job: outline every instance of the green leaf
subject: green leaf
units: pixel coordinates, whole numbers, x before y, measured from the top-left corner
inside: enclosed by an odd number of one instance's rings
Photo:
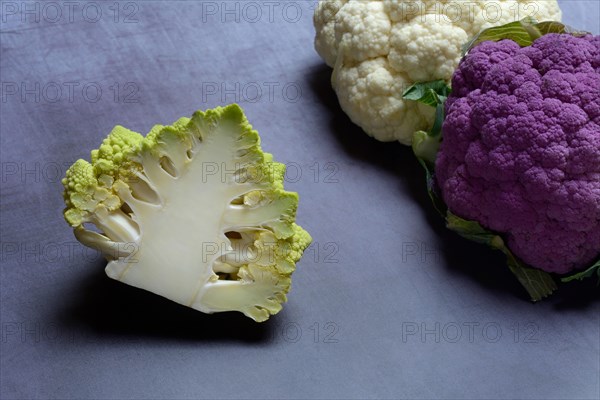
[[[442,129],[445,116],[445,99],[437,105],[436,110],[435,116],[434,123],[429,134],[434,137],[441,136]]]
[[[552,294],[557,288],[557,286],[551,275],[541,270],[531,268],[526,266],[521,262],[505,247],[503,250],[507,258],[507,264],[509,268],[517,278],[521,284],[527,291],[532,301],[536,302]]]
[[[521,21],[517,21],[504,25],[490,28],[482,31],[463,47],[463,56],[470,50],[478,44],[484,41],[499,41],[505,39],[511,39],[522,47],[528,46],[533,43],[532,34],[530,27],[536,22],[531,18],[527,18]]]
[[[597,274],[599,279],[597,284],[600,285],[600,260],[599,260],[589,268],[581,272],[565,277],[561,278],[561,282],[570,282],[574,280],[582,280],[587,278],[591,278],[595,274]]]
[[[564,24],[554,21],[548,21],[542,22],[537,24],[537,28],[542,36],[551,33],[555,33],[559,34],[568,33],[567,28]]]
[[[441,134],[442,127],[445,116],[444,113],[444,104],[451,91],[450,86],[443,80],[435,80],[437,81],[423,82],[418,82],[410,86],[403,94],[404,99],[416,101],[436,108],[435,120],[431,130],[428,134],[435,137]]]
[[[444,203],[439,197],[435,189],[435,180],[433,174],[435,166],[435,162],[441,141],[441,132],[444,119],[444,104],[451,91],[449,85],[443,80],[416,83],[403,92],[404,99],[417,101],[436,108],[435,120],[432,128],[429,132],[421,131],[414,132],[412,146],[413,151],[426,173],[426,181],[429,196],[436,210],[444,217],[447,208]]]
[[[498,248],[498,245],[503,246],[503,240],[496,234],[483,228],[480,224],[474,221],[470,221],[457,216],[450,211],[448,211],[446,217],[447,227],[462,236],[470,240],[496,248]],[[501,243],[497,243],[499,238]]]
[[[503,239],[497,234],[488,230],[475,221],[466,220],[457,216],[448,210],[446,218],[448,228],[454,231],[460,235],[472,241],[490,246],[494,249],[502,251],[506,255],[508,267],[528,293],[532,301],[538,301],[552,294],[557,288],[556,284],[550,274],[540,270],[531,268],[525,265],[513,255],[513,254],[506,246]]]
[[[508,39],[514,41],[522,47],[530,46],[534,41],[544,35],[552,33],[565,34],[570,34],[576,36],[584,36],[589,32],[578,31],[559,22],[553,21],[548,21],[537,23],[534,18],[529,17],[520,21],[516,21],[505,25],[494,27],[484,30],[477,35],[469,42],[463,46],[463,56],[470,50],[478,44],[484,41],[499,41],[504,39]]]
[[[431,135],[431,134],[424,131],[417,131],[413,136],[412,146],[414,154],[416,155],[418,159],[426,163],[428,167],[433,167],[435,162],[436,157],[440,146],[440,140],[438,136]]]
[[[402,97],[405,99],[417,101],[430,106],[436,107],[444,102],[450,93],[450,88],[445,80],[435,80],[437,81],[423,82],[417,82],[404,91]]]
[[[435,160],[440,144],[440,136],[435,137],[424,131],[417,131],[413,136],[412,146],[413,152],[424,169],[426,174],[426,184],[429,196],[435,209],[443,217],[445,216],[447,207],[437,194],[435,187],[435,180],[433,175],[433,171],[435,167]]]
[[[590,34],[589,32],[577,30],[571,27],[555,21],[547,21],[536,24],[536,29],[540,32],[541,36],[552,33],[563,34],[569,34],[575,36],[584,36]]]

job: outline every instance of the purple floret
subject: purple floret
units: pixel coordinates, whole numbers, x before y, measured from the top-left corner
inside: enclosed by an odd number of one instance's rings
[[[511,251],[528,265],[550,272],[565,273],[588,266],[600,256],[600,37],[589,35],[580,38],[564,34],[548,34],[538,39],[529,47],[521,48],[513,41],[483,42],[470,51],[460,64],[452,79],[452,93],[446,104],[446,117],[443,127],[444,138],[436,161],[436,177],[443,199],[453,213],[463,218],[477,221],[486,228],[503,234]]]

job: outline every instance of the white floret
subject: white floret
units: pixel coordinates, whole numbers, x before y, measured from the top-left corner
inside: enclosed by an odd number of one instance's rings
[[[409,85],[409,81],[402,73],[394,72],[385,56],[349,66],[345,66],[337,69],[333,76],[332,84],[337,93],[341,107],[354,122],[381,141],[391,141],[398,140],[405,144],[410,144],[410,138],[401,136],[402,131],[415,129],[425,129],[433,115],[434,109],[415,102],[407,102],[402,99],[403,90]]]
[[[315,40],[315,48],[324,60],[328,66],[333,67],[337,58],[337,52],[338,44],[336,41],[335,29],[336,25],[336,17],[339,11],[349,0],[332,0],[330,1],[322,1],[317,4],[313,18],[315,29],[317,33]]]
[[[345,53],[345,59],[352,61],[362,61],[381,56],[385,56],[390,52],[389,43],[391,23],[386,13],[382,2],[366,1],[355,1],[347,4],[339,11],[336,17],[335,32],[336,41],[339,50],[339,44],[343,41],[352,51]]]
[[[391,37],[391,49],[388,57],[392,68],[397,71],[405,72],[412,82],[429,81],[436,76],[446,79],[451,76],[460,59],[462,45],[470,39],[464,30],[444,20],[434,24],[423,24],[414,19],[406,24],[396,24],[392,30]]]

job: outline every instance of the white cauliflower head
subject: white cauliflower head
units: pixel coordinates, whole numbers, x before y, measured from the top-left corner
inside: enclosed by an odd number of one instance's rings
[[[562,15],[556,0],[387,0],[379,1],[357,0],[321,0],[315,10],[314,23],[316,31],[315,48],[328,65],[333,68],[332,85],[336,92],[341,106],[348,116],[368,134],[381,141],[398,141],[409,146],[414,131],[427,130],[433,122],[434,115],[433,109],[402,98],[402,92],[414,83],[444,79],[449,81],[460,60],[462,47],[469,39],[484,29],[529,17],[542,21],[550,20],[560,21]]]

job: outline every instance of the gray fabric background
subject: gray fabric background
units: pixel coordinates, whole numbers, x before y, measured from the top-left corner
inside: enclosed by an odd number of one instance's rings
[[[148,2],[42,3],[3,2],[0,31],[2,96],[0,121],[1,141],[1,398],[473,398],[600,398],[600,302],[593,283],[567,285],[551,299],[533,306],[503,264],[502,257],[447,232],[428,204],[420,168],[406,148],[369,139],[341,112],[329,83],[330,72],[313,49],[312,2]],[[62,218],[61,177],[72,161],[89,155],[116,123],[145,134],[154,123],[170,123],[195,111],[238,100],[262,137],[264,148],[290,167],[287,187],[301,194],[298,221],[314,236],[314,243],[298,266],[288,304],[280,314],[260,326],[237,314],[207,316],[106,278],[102,258],[78,245]],[[599,34],[599,1],[561,1],[566,23]],[[29,7],[30,15],[13,7]]]

